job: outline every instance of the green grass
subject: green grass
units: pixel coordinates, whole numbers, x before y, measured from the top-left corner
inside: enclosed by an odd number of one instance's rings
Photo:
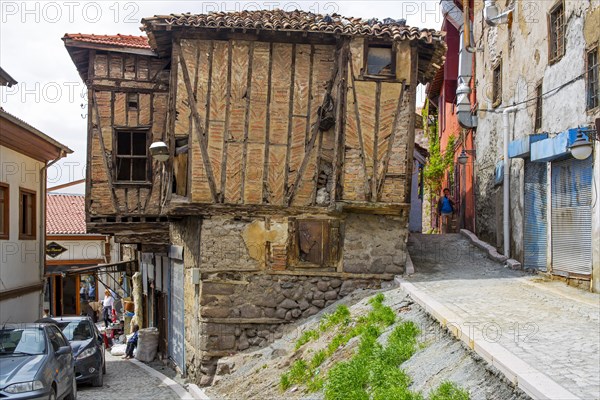
[[[429,397],[430,400],[470,400],[469,392],[459,387],[454,383],[446,381],[441,384],[438,388],[430,392]]]
[[[294,362],[289,370],[280,377],[280,387],[283,392],[295,384],[305,384],[308,392],[324,390],[325,400],[423,400],[423,396],[408,389],[412,379],[399,367],[406,361],[420,348],[417,340],[420,330],[412,321],[405,321],[398,324],[391,333],[384,347],[377,340],[386,327],[390,326],[396,322],[396,316],[391,308],[383,304],[385,297],[381,293],[368,300],[372,310],[366,315],[352,322],[348,307],[344,305],[338,307],[334,313],[324,316],[319,325],[319,331],[325,332],[335,327],[338,331],[325,348],[313,354],[309,362],[299,359]],[[344,346],[354,337],[361,337],[357,352],[350,360],[337,363],[325,374],[321,372],[321,365],[339,349]],[[468,392],[449,382],[445,382],[430,393],[430,400],[469,400]],[[319,337],[318,331],[305,331],[296,344],[296,350],[306,343]]]

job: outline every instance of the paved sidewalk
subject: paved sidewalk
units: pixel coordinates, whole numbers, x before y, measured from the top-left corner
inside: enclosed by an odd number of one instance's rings
[[[103,387],[93,387],[90,385],[78,385],[78,399],[83,400],[111,400],[115,399],[124,400],[135,400],[139,399],[158,400],[181,399],[181,397],[159,378],[153,375],[129,361],[113,356],[107,350],[106,355],[106,363],[107,373],[104,378],[104,383]]]
[[[404,278],[418,289],[448,309],[456,316],[463,329],[488,343],[496,343],[570,392],[582,399],[600,399],[600,296],[567,286],[560,282],[547,281],[539,276],[526,274],[508,269],[486,257],[484,253],[459,234],[439,235],[412,235],[409,241],[409,251],[415,267],[415,274]]]

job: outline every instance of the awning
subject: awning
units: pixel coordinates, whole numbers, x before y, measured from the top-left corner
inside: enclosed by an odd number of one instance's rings
[[[63,272],[67,275],[74,275],[87,274],[99,272],[108,273],[115,273],[126,272],[131,275],[137,271],[137,263],[136,259],[131,261],[124,261],[113,263],[103,264],[99,264],[92,266],[87,266],[81,267],[75,266]]]
[[[524,137],[509,142],[508,151],[509,158],[527,158],[530,154],[530,149],[532,144],[548,138],[548,133],[542,133],[540,134],[536,134],[528,135]]]
[[[579,128],[574,128],[560,133],[554,137],[542,140],[531,144],[531,161],[540,162],[546,162],[570,157],[570,152],[569,147],[574,143],[577,138],[577,134],[582,131],[584,137],[589,139],[585,131],[583,131]]]

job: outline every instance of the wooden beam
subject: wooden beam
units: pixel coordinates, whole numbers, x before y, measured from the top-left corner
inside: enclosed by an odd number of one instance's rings
[[[248,66],[246,91],[246,107],[245,114],[243,147],[241,173],[242,175],[241,181],[240,200],[240,204],[244,204],[244,196],[246,176],[247,154],[250,115],[251,95],[252,71],[253,67],[254,47],[254,42],[250,42],[248,53]]]
[[[388,145],[387,152],[385,158],[383,162],[383,166],[381,176],[378,185],[377,192],[376,201],[381,201],[382,194],[391,156],[393,152],[393,147],[395,140],[396,131],[397,131],[401,113],[404,94],[406,87],[406,80],[403,80],[395,115],[390,136],[388,140]],[[409,157],[408,153],[406,157]]]
[[[41,292],[44,286],[42,282],[26,286],[22,286],[17,288],[0,291],[0,301],[6,300],[19,297],[35,292]]]
[[[284,185],[283,194],[287,193],[289,189],[288,184],[289,175],[290,169],[290,157],[292,141],[293,125],[294,94],[295,90],[295,79],[296,71],[295,73],[296,55],[296,45],[295,42],[292,46],[292,59],[291,63],[290,86],[289,101],[288,122],[287,143],[285,164],[284,177]]]
[[[364,176],[365,194],[365,198],[367,199],[371,198],[371,194],[369,178],[368,173],[366,166],[366,159],[365,155],[364,142],[362,134],[362,130],[356,90],[356,81],[354,73],[353,63],[350,62],[351,75],[352,83],[352,87],[354,102],[354,109],[356,121],[358,139],[360,147],[360,154],[361,162],[363,169]]]
[[[106,261],[103,259],[64,259],[56,260],[48,259],[44,262],[46,266],[50,266],[71,265],[92,265],[104,263]]]
[[[336,208],[338,212],[346,212],[370,214],[381,215],[407,216],[410,209],[410,203],[393,203],[348,201],[340,201],[336,203]]]
[[[377,80],[376,84],[375,103],[375,114],[374,131],[373,154],[373,174],[371,182],[371,201],[376,201],[377,187],[378,161],[378,149],[379,133],[380,125],[379,118],[380,120],[381,102],[381,82]]]
[[[336,109],[336,124],[334,136],[334,152],[333,156],[332,185],[332,190],[330,194],[330,205],[334,206],[337,199],[339,190],[340,174],[343,170],[342,167],[345,153],[344,149],[345,137],[346,94],[347,92],[347,69],[349,58],[349,49],[350,39],[344,38],[342,44],[342,51],[338,61],[340,64],[340,79],[338,83],[338,89]]]
[[[227,77],[226,102],[225,123],[223,135],[223,141],[222,158],[221,169],[220,186],[221,186],[219,199],[220,203],[224,203],[225,199],[227,171],[227,157],[229,130],[231,107],[231,95],[232,73],[232,42],[228,41],[228,54]]]
[[[268,185],[269,163],[269,152],[270,130],[270,122],[271,94],[273,58],[273,41],[269,45],[269,61],[268,68],[267,91],[266,103],[265,126],[264,160],[263,167],[262,201],[263,204],[270,204],[270,193]]]
[[[207,147],[208,143],[206,128],[202,129],[202,121],[197,109],[196,101],[194,96],[189,73],[183,54],[180,50],[180,44],[175,42],[174,45],[178,50],[179,54],[179,59],[188,96],[188,100],[192,114],[194,119],[195,131],[197,135],[202,155],[204,166],[206,173],[212,198],[215,203],[218,202],[214,177]],[[210,99],[210,76],[209,77],[209,84],[208,86],[209,92],[206,99]],[[211,55],[212,53],[212,46],[211,48]],[[208,114],[208,107],[207,109],[207,116]],[[210,105],[210,100],[208,102]]]

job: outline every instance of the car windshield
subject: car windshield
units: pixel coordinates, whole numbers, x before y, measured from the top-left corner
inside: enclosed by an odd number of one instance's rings
[[[44,354],[46,351],[46,341],[42,328],[15,328],[13,329],[5,328],[0,330],[0,356],[9,355],[35,355]]]
[[[92,332],[92,328],[89,321],[81,320],[79,321],[57,321],[56,323],[62,331],[66,338],[70,341],[82,341],[90,339],[93,337]]]

